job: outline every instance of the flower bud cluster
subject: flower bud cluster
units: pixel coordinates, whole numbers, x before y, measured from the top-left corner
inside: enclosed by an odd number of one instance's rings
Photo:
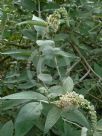
[[[68,93],[64,95],[61,96],[59,100],[54,103],[60,108],[63,108],[70,107],[74,105],[75,106],[79,106],[78,102],[76,98],[77,98],[78,94],[74,92],[69,92],[71,93]]]
[[[83,95],[80,95],[73,91],[73,92],[66,93],[66,94],[61,96],[58,101],[55,101],[56,106],[58,106],[60,108],[64,109],[69,108],[69,110],[72,106],[73,107],[81,108],[87,111],[90,117],[91,122],[92,126],[92,128],[94,131],[96,127],[97,119],[96,112],[93,105],[91,105],[89,101],[85,99]]]
[[[49,29],[55,32],[57,32],[58,31],[61,20],[62,18],[66,23],[68,19],[68,14],[66,9],[63,7],[62,7],[60,8],[55,11],[54,12],[54,13],[48,16],[47,19]]]
[[[48,24],[49,28],[50,29],[54,31],[55,32],[57,32],[59,28],[60,22],[61,15],[60,17],[60,15],[56,10],[53,14],[49,15],[49,17],[47,19]]]
[[[68,18],[68,15],[67,10],[63,7],[61,7],[61,8],[57,10],[60,14],[61,15],[61,19],[62,17],[66,22]]]

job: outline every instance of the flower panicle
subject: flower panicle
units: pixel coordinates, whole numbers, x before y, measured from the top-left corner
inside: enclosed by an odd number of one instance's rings
[[[74,92],[69,92],[63,95],[58,99],[60,100],[55,101],[55,105],[60,108],[64,109],[68,108],[69,110],[72,106],[73,107],[77,108],[75,107],[80,108],[81,108],[87,111],[90,117],[92,128],[94,130],[95,130],[97,122],[97,118],[95,109],[93,105],[91,105],[91,103],[87,100],[84,98],[84,96],[77,93],[73,91]]]
[[[49,29],[56,33],[58,31],[61,21],[62,17],[64,21],[67,22],[68,18],[68,14],[66,9],[63,7],[60,8],[54,11],[54,13],[49,15],[47,18],[48,25]]]

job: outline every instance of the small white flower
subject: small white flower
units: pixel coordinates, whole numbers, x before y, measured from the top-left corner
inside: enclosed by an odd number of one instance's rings
[[[84,96],[80,94],[79,97],[83,99],[84,99]]]

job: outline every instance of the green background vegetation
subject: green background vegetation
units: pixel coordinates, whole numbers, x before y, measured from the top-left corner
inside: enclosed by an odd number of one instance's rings
[[[48,2],[47,0],[1,0],[0,3],[0,136],[44,136],[42,135],[51,136],[85,136],[81,134],[83,127],[88,128],[88,136],[102,136],[102,0],[52,0],[52,2]],[[96,130],[93,134],[89,131],[91,130],[89,115],[87,113],[87,109],[85,112],[81,109],[73,109],[62,114],[60,114],[61,110],[53,105],[52,102],[58,99],[60,95],[64,94],[71,91],[75,91],[76,93],[81,94],[94,105],[97,113],[97,123]],[[61,23],[56,33],[53,29],[48,31],[46,24],[48,16],[52,14],[58,9],[63,6],[68,12],[67,21],[65,17],[61,17]],[[35,16],[32,22],[33,13]],[[65,80],[65,83],[62,81]]]

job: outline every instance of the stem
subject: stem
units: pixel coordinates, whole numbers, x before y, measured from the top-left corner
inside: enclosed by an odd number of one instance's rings
[[[87,94],[92,97],[102,103],[102,100],[99,98],[89,93]]]
[[[55,56],[55,62],[57,71],[60,78],[61,80],[61,76],[58,65],[57,58]]]
[[[48,88],[44,82],[42,81],[43,84],[46,89],[47,92],[44,93],[48,100],[49,105],[50,104],[50,100],[48,96]]]
[[[85,75],[79,79],[79,82],[81,82],[89,75],[90,71],[90,68],[87,72],[86,74],[85,72]]]
[[[102,25],[100,22],[98,25],[97,25],[93,28],[88,31],[89,32],[93,31],[94,30],[100,26]]]
[[[77,127],[82,129],[82,127],[76,123],[65,119],[64,118],[62,119],[66,122],[74,125],[77,126]]]
[[[38,0],[38,14],[41,19],[41,13],[40,4],[40,0]]]
[[[72,69],[82,60],[80,59],[74,63],[71,67],[67,69],[66,74],[67,75],[71,70],[72,72]]]

